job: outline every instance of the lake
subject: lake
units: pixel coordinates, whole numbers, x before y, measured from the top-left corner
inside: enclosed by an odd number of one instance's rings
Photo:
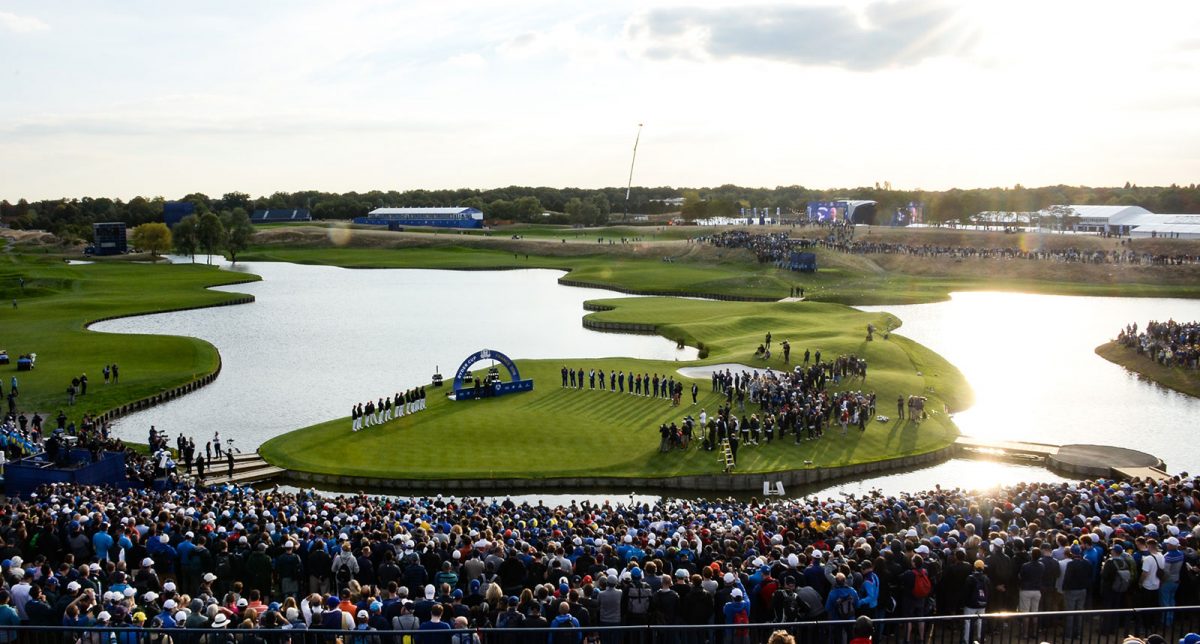
[[[1194,429],[1200,418],[1200,400],[1147,381],[1093,353],[1095,347],[1115,338],[1122,328],[1133,321],[1143,328],[1148,320],[1200,320],[1200,301],[1187,299],[1086,297],[986,292],[953,293],[949,301],[930,304],[858,307],[867,311],[889,311],[904,321],[898,332],[938,352],[963,372],[975,392],[975,405],[953,416],[964,435],[985,438],[1067,444],[1078,443],[1106,444],[1141,450],[1163,458],[1172,473],[1195,469],[1200,460],[1200,442],[1194,440]]]
[[[264,280],[216,289],[255,295],[255,303],[118,319],[93,325],[91,330],[113,333],[171,334],[198,337],[216,345],[222,357],[222,372],[213,383],[188,395],[113,422],[114,433],[120,438],[145,442],[152,425],[173,435],[182,432],[207,441],[192,428],[220,428],[222,438],[235,438],[235,447],[248,452],[275,435],[349,414],[351,405],[429,382],[436,369],[450,379],[466,356],[484,348],[497,350],[516,360],[546,358],[592,358],[624,356],[683,361],[696,359],[697,351],[658,336],[602,333],[582,327],[583,301],[615,296],[611,291],[562,286],[555,281],[563,273],[554,270],[472,271],[357,269],[264,262],[238,264],[235,269],[260,275]]]

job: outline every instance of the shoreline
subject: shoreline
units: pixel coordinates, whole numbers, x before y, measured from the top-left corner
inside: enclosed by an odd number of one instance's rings
[[[1120,366],[1142,379],[1172,390],[1184,395],[1200,398],[1200,371],[1191,376],[1185,370],[1160,365],[1147,357],[1139,354],[1133,349],[1124,347],[1115,341],[1110,341],[1095,348],[1095,353],[1109,362]]]

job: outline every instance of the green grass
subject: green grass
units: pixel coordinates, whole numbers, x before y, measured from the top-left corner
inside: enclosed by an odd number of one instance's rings
[[[1160,384],[1176,391],[1193,396],[1200,397],[1200,372],[1162,365],[1131,348],[1125,347],[1114,341],[1096,347],[1095,352],[1106,360],[1122,366],[1143,378]]]
[[[559,385],[562,360],[517,361],[523,377],[535,379],[535,391],[488,400],[452,403],[441,395],[447,390],[430,388],[428,411],[354,434],[346,417],[278,436],[261,446],[260,453],[273,464],[308,472],[384,478],[456,478],[501,479],[577,476],[656,477],[719,473],[716,453],[693,450],[659,454],[658,424],[697,414],[702,405],[711,412],[722,401],[711,393],[708,379],[700,380],[701,404],[672,408],[667,401],[599,391],[562,389]],[[870,365],[867,382],[851,381],[844,387],[878,392],[880,413],[890,415],[897,394],[926,393],[933,416],[918,428],[914,423],[869,423],[865,435],[852,430],[846,438],[835,435],[796,446],[789,439],[766,446],[744,447],[739,456],[739,472],[764,472],[859,463],[927,452],[946,446],[958,433],[942,409],[967,406],[971,392],[960,372],[930,351],[901,337],[865,342],[865,326],[870,322],[882,327],[895,319],[884,313],[865,313],[832,304],[740,303],[653,298],[604,300],[613,310],[591,314],[598,319],[656,324],[664,335],[703,342],[712,352],[703,363],[739,362],[766,367],[752,353],[769,329],[777,343],[789,338],[795,360],[806,348],[821,349],[826,358],[849,352],[866,357]],[[569,360],[572,368],[634,371],[673,375],[681,363],[624,359]],[[770,366],[784,368],[778,348]]]
[[[214,371],[218,363],[218,353],[209,343],[193,338],[151,335],[104,334],[85,330],[87,323],[103,318],[217,304],[240,297],[236,294],[211,291],[204,287],[258,278],[252,275],[227,272],[200,265],[147,265],[118,262],[71,266],[57,260],[10,254],[0,256],[0,327],[0,347],[8,350],[12,363],[0,368],[7,394],[10,376],[17,375],[20,385],[19,410],[56,414],[61,407],[74,421],[84,413],[100,413],[183,384]],[[87,373],[89,384],[87,396],[79,397],[74,408],[67,408],[66,388],[72,378]],[[119,384],[104,386],[101,371],[105,364],[118,363],[121,375]],[[37,353],[36,369],[26,372],[16,372],[17,354]],[[19,288],[20,277],[25,278],[25,290]],[[16,299],[17,309],[10,305]]]
[[[1200,297],[1200,283],[1108,281],[1065,281],[1004,276],[1004,263],[995,262],[995,273],[984,276],[918,276],[885,270],[868,257],[817,249],[820,270],[814,274],[798,273],[755,262],[745,252],[704,253],[676,242],[656,245],[638,255],[604,246],[582,248],[566,243],[560,254],[553,244],[529,242],[530,253],[519,252],[523,242],[504,242],[519,251],[469,246],[464,240],[446,237],[444,243],[398,248],[316,247],[259,246],[239,256],[246,261],[282,261],[359,268],[423,268],[481,270],[545,268],[567,271],[566,279],[633,293],[787,298],[793,287],[803,287],[808,300],[856,305],[905,304],[944,301],[955,291],[1006,291],[1070,295],[1148,297]],[[661,260],[664,255],[678,258],[670,264]]]

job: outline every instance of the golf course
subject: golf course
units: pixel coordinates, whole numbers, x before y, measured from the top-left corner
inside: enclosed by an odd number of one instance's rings
[[[503,479],[539,479],[584,476],[660,478],[721,472],[716,453],[693,448],[660,453],[658,425],[697,416],[702,407],[711,415],[725,397],[711,392],[709,379],[698,380],[700,400],[692,406],[686,378],[684,401],[676,408],[666,399],[560,386],[562,361],[516,361],[523,377],[535,380],[534,391],[500,398],[457,402],[442,395],[446,390],[429,387],[428,410],[352,433],[350,418],[337,419],[280,436],[262,445],[259,453],[271,463],[294,471],[374,478]],[[841,305],[800,302],[761,303],[704,301],[673,298],[627,298],[600,301],[608,310],[589,314],[590,319],[655,326],[659,334],[708,347],[708,358],[696,364],[736,363],[759,369],[789,369],[806,349],[821,350],[825,360],[852,354],[868,360],[867,381],[852,378],[828,387],[832,391],[858,390],[878,393],[881,414],[891,414],[897,395],[921,394],[929,397],[930,418],[919,424],[913,421],[869,422],[865,432],[828,430],[823,439],[796,443],[790,438],[740,449],[737,473],[764,473],[796,469],[837,467],[929,452],[948,446],[958,434],[945,409],[959,409],[969,404],[970,390],[959,372],[939,356],[902,337],[865,341],[867,323],[882,329],[899,323],[887,314],[863,313]],[[605,359],[570,361],[568,368],[601,371],[623,370],[681,378],[676,369],[693,363]],[[769,362],[755,357],[753,352],[769,330],[778,343],[787,338],[793,348],[791,365],[784,363],[778,347]],[[748,403],[744,415],[748,417],[757,407]],[[467,458],[470,453],[485,454],[486,458]]]
[[[64,408],[73,420],[85,413],[95,415],[169,390],[213,373],[221,359],[211,344],[194,338],[153,335],[120,335],[91,332],[86,326],[102,319],[225,304],[243,300],[246,296],[209,290],[207,287],[257,280],[257,276],[220,270],[202,264],[160,265],[120,262],[68,265],[59,257],[9,253],[0,255],[0,296],[4,301],[2,343],[14,363],[3,368],[19,379],[21,410],[51,417]],[[79,396],[74,407],[68,409],[65,389],[73,378],[87,373],[89,384],[86,395]],[[18,354],[37,354],[35,369],[17,373],[15,362]],[[119,365],[120,382],[105,386],[101,373],[105,365]]]
[[[884,313],[864,313],[847,305],[943,301],[954,290],[1014,290],[1068,294],[1146,296],[1198,296],[1200,291],[1189,270],[1132,269],[1101,279],[1096,271],[1112,272],[1108,267],[964,260],[953,267],[903,256],[863,256],[817,248],[818,273],[797,273],[758,261],[746,250],[711,247],[670,229],[638,237],[638,229],[522,229],[520,235],[401,233],[332,226],[278,226],[262,231],[239,259],[362,268],[412,268],[472,270],[547,268],[564,271],[560,282],[657,297],[600,299],[580,321],[591,328],[648,331],[700,349],[695,363],[612,358],[570,361],[570,369],[636,372],[683,379],[685,396],[680,408],[660,399],[559,387],[561,361],[516,359],[524,377],[535,379],[533,392],[473,402],[447,400],[444,389],[429,388],[428,411],[354,433],[347,418],[337,418],[274,438],[259,448],[266,461],[293,471],[383,479],[537,480],[587,475],[660,479],[721,472],[716,453],[694,449],[659,453],[658,425],[713,411],[725,401],[701,378],[698,403],[693,406],[680,367],[733,363],[759,370],[792,368],[806,349],[821,351],[826,360],[851,354],[867,360],[869,377],[828,384],[828,390],[876,393],[880,415],[894,416],[897,396],[926,395],[929,418],[922,423],[870,420],[864,430],[794,444],[791,438],[741,448],[736,473],[761,473],[873,463],[940,450],[954,441],[958,431],[948,413],[969,407],[972,393],[960,372],[937,354],[903,337],[902,321]],[[10,355],[38,353],[37,369],[21,373],[21,410],[50,415],[66,405],[64,390],[71,378],[87,372],[90,387],[68,414],[100,414],[198,380],[219,370],[221,358],[208,342],[187,337],[105,334],[87,330],[88,324],[108,318],[243,302],[252,298],[207,289],[258,278],[205,265],[103,261],[68,265],[71,252],[9,246],[0,257],[0,295],[17,305],[6,309],[4,344]],[[784,364],[778,346],[768,363],[753,354],[767,332],[793,346],[792,364]],[[121,383],[105,386],[98,374],[105,364],[120,364]],[[489,458],[467,458],[466,446],[487,445]],[[805,301],[779,301],[804,287]],[[872,343],[865,340],[868,323],[880,330]],[[885,340],[883,329],[901,329]],[[741,417],[758,411],[749,403]],[[623,236],[637,241],[606,243]]]

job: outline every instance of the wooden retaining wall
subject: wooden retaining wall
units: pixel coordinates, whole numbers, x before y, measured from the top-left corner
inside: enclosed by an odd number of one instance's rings
[[[305,484],[378,489],[404,493],[416,492],[489,491],[494,493],[499,482],[505,490],[592,490],[602,488],[676,490],[692,492],[727,491],[752,492],[761,491],[763,482],[783,482],[786,487],[807,485],[835,480],[909,470],[943,462],[953,456],[956,448],[952,445],[928,453],[839,467],[798,469],[772,473],[695,475],[663,478],[590,476],[538,479],[391,479],[325,474],[288,470],[284,478]]]
[[[213,371],[183,384],[153,395],[136,400],[102,412],[95,418],[101,422],[107,422],[169,401],[196,390],[213,382],[220,373],[222,366],[222,358],[217,350],[217,365]],[[230,300],[208,304],[167,309],[145,313],[135,313],[109,316],[90,321],[85,325],[85,329],[102,322],[116,319],[200,309],[253,303],[256,298],[252,295],[242,295]],[[224,286],[256,282],[260,280],[246,279],[219,285]]]

